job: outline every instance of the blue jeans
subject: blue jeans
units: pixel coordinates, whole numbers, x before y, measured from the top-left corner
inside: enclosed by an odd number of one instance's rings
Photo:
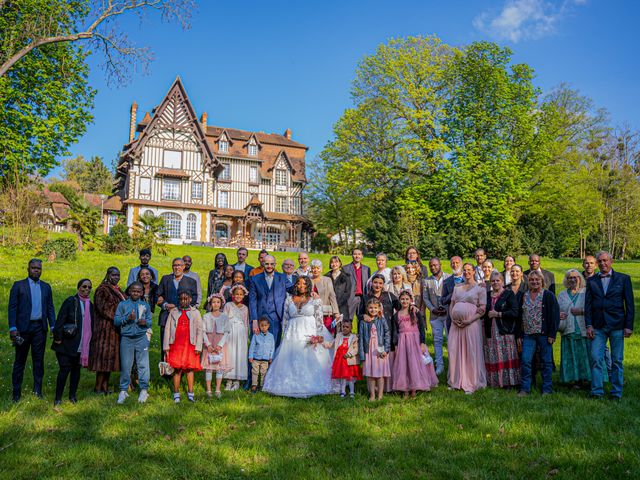
[[[130,384],[130,378],[132,366],[135,358],[137,364],[140,390],[144,390],[148,389],[150,375],[149,360],[149,341],[146,334],[139,337],[129,337],[121,336],[120,355],[121,366],[120,379],[120,391],[127,391]]]
[[[446,317],[435,317],[430,320],[434,342],[435,358],[436,368],[444,368],[443,354],[444,334],[445,325],[446,321]]]
[[[624,345],[624,332],[622,329],[618,330],[612,330],[605,326],[603,329],[594,329],[595,336],[592,342],[591,350],[592,360],[592,374],[591,395],[596,396],[604,396],[603,382],[605,363],[605,350],[607,339],[609,339],[611,354],[611,374],[610,378],[612,386],[610,392],[611,396],[619,398],[622,396],[623,386],[623,367]]]
[[[542,393],[552,393],[552,372],[553,368],[552,351],[552,345],[548,343],[548,336],[539,334],[531,335],[524,334],[522,345],[521,372],[521,391],[529,393],[531,389],[532,377],[532,364],[536,351],[536,347],[539,347],[543,366],[541,374],[542,376]]]

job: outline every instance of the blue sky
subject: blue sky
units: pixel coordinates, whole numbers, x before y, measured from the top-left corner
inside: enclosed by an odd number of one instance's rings
[[[294,139],[310,146],[306,162],[312,163],[331,136],[333,124],[351,103],[349,92],[358,62],[390,38],[434,34],[450,45],[463,45],[476,40],[491,40],[514,49],[514,62],[527,62],[536,72],[535,83],[545,91],[562,82],[567,82],[610,111],[614,123],[626,122],[634,128],[640,128],[640,96],[638,92],[638,61],[640,2],[592,0],[404,1],[344,1],[303,2],[267,1],[224,2],[200,0],[198,11],[194,13],[191,29],[186,31],[152,18],[142,24],[134,17],[122,24],[133,43],[151,48],[155,57],[147,76],[137,72],[125,87],[111,87],[105,84],[103,71],[99,67],[100,57],[90,58],[91,71],[90,82],[98,91],[93,112],[94,120],[83,137],[70,150],[73,155],[102,156],[109,165],[128,138],[129,110],[134,99],[139,105],[138,119],[161,101],[176,75],[180,75],[198,115],[206,110],[209,124],[249,130],[282,133],[287,127],[292,129]]]

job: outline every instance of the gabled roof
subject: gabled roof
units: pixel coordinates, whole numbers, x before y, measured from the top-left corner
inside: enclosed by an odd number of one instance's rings
[[[234,143],[231,136],[227,133],[226,129],[223,129],[218,137],[214,142],[214,143],[218,143],[222,137],[224,135],[229,143],[232,145]]]
[[[253,138],[256,144],[259,148],[262,148],[262,146],[260,142],[255,133],[251,133],[250,137],[243,143],[243,147],[247,147],[250,143]]]
[[[193,134],[204,155],[205,166],[214,172],[221,167],[210,146],[206,139],[205,133],[179,77],[177,77],[160,105],[154,109],[152,117],[137,139],[126,146],[117,169],[117,175],[126,175],[129,166],[123,164],[141,156],[145,145],[157,129],[166,129]],[[146,114],[144,120],[148,120]]]
[[[259,199],[257,194],[254,193],[251,198],[246,208],[248,208],[252,206],[256,206],[261,207],[263,204],[263,202]]]
[[[296,170],[287,153],[283,148],[278,154],[276,157],[276,160],[270,168],[268,169],[269,171],[274,169],[277,163],[277,160],[281,157],[283,157],[288,165],[289,165],[291,172],[291,174],[295,176],[296,172]]]

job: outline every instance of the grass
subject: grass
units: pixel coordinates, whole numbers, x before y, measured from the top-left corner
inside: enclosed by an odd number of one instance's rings
[[[507,478],[634,478],[640,466],[640,400],[640,357],[637,336],[626,342],[624,399],[619,403],[589,400],[584,392],[576,392],[553,381],[557,394],[543,399],[538,392],[520,400],[513,391],[486,389],[471,396],[446,390],[444,375],[438,388],[411,401],[392,394],[375,404],[366,401],[363,384],[355,401],[331,397],[296,400],[237,392],[223,393],[222,400],[205,400],[202,374],[197,377],[196,404],[173,405],[167,384],[157,378],[158,333],[153,337],[151,398],[145,406],[138,405],[133,395],[124,406],[116,406],[116,396],[93,397],[93,374],[83,371],[77,406],[66,402],[57,410],[52,405],[57,364],[53,352],[47,349],[44,392],[47,400],[38,400],[29,394],[32,380],[30,362],[26,370],[22,401],[15,406],[10,400],[13,351],[6,333],[0,339],[0,478],[331,478]],[[97,286],[109,265],[120,266],[124,283],[129,267],[137,265],[136,255],[118,256],[86,251],[74,262],[45,263],[43,277],[54,288],[56,312],[65,297],[74,293],[77,280],[88,275]],[[6,311],[10,284],[26,275],[27,254],[0,254],[0,310],[6,326]],[[201,247],[171,247],[167,257],[154,256],[151,264],[167,274],[172,256],[188,252],[194,259],[194,269],[205,280],[217,250]],[[636,298],[640,300],[640,262],[614,263],[614,267],[633,276]],[[543,267],[552,270],[559,281],[564,270],[579,264],[575,259],[543,260]],[[312,255],[328,266],[329,255]],[[257,264],[255,251],[251,253],[250,263]],[[375,260],[368,258],[365,263],[373,266]],[[279,263],[286,255],[277,253]],[[555,353],[559,360],[559,341]]]

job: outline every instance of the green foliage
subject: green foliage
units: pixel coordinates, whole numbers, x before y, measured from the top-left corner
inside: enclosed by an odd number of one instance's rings
[[[47,240],[42,247],[42,252],[50,261],[54,261],[55,259],[70,260],[75,260],[77,255],[77,246],[76,242],[73,238],[64,237]]]
[[[12,67],[0,80],[0,177],[0,188],[32,174],[46,175],[57,165],[56,156],[68,154],[68,149],[86,130],[86,125],[92,121],[91,110],[95,93],[88,83],[88,68],[86,62],[86,53],[73,43],[57,43],[36,48]],[[5,3],[0,12],[0,58],[6,60],[5,56],[20,47],[15,41],[28,43],[24,30],[28,26],[37,30],[39,24],[48,25],[60,35],[70,31],[83,16],[84,6],[87,2],[22,1]]]
[[[78,183],[74,181],[63,181],[59,182],[55,181],[57,182],[52,182],[47,185],[48,189],[53,192],[61,193],[70,204],[71,205],[77,205],[83,202],[85,200],[81,196],[80,187]]]
[[[133,238],[133,242],[137,249],[148,248],[159,253],[164,255],[166,251],[166,244],[169,238],[164,220],[162,217],[151,215],[142,215],[134,227]]]
[[[76,182],[83,192],[109,195],[112,190],[112,174],[104,163],[101,157],[95,156],[88,161],[81,156],[64,160],[64,176],[66,180]]]
[[[130,235],[128,227],[123,223],[118,223],[112,227],[108,235],[104,236],[102,244],[102,250],[107,253],[130,253],[133,249],[133,240]]]

